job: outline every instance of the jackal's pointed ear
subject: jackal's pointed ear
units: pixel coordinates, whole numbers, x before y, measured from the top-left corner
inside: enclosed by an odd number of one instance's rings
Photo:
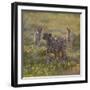
[[[69,27],[67,27],[68,32],[70,32],[71,31]]]
[[[43,28],[40,26],[37,28],[39,29],[37,30],[41,33]]]
[[[50,38],[52,35],[50,32],[49,34]]]

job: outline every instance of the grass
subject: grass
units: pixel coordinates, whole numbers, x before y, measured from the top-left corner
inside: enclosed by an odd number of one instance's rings
[[[30,50],[30,47],[25,47],[24,58],[24,64],[23,73],[24,77],[37,76],[45,76],[60,75],[67,75],[78,74],[80,73],[79,69],[80,71],[80,64],[77,62],[79,62],[79,58],[76,58],[77,59],[76,61],[72,59],[74,58],[68,58],[68,60],[64,61],[60,60],[58,61],[54,59],[47,64],[46,55],[46,48],[44,47],[39,47],[39,48],[34,46],[34,48],[33,46]],[[68,54],[67,53],[68,57],[72,57],[70,56],[72,55]],[[78,56],[78,51],[76,55],[77,55],[76,57]]]

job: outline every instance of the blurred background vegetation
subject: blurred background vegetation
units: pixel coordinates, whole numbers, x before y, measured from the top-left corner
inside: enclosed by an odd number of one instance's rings
[[[27,11],[23,10],[22,13],[22,21],[23,39],[23,68],[22,66],[23,72],[23,77],[41,76],[45,76],[62,75],[71,75],[80,74],[80,14],[74,13],[65,13],[61,12],[57,13],[53,12],[49,12],[31,11]],[[40,47],[36,47],[34,41],[34,34],[38,26],[42,26],[43,28],[43,32],[50,32],[54,35],[52,36],[60,37],[58,36],[63,36],[63,34],[66,30],[66,29],[68,26],[75,35],[73,46],[71,49],[67,49],[67,56],[71,58],[69,58],[64,62],[61,61],[59,62],[56,60],[51,61],[48,65],[46,62],[46,44],[44,40],[42,38],[40,45]]]

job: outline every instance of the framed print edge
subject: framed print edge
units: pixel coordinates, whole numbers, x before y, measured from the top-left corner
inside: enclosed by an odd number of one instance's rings
[[[17,87],[18,86],[17,83],[17,56],[18,58],[17,54],[18,56],[17,52],[18,54],[17,49],[17,5],[14,3],[12,3],[11,6],[11,26],[12,24],[11,29],[11,84],[13,87]]]
[[[11,6],[11,84],[13,87],[17,87],[30,86],[35,86],[48,85],[52,85],[63,84],[67,84],[82,83],[87,83],[88,81],[88,65],[87,67],[88,63],[87,65],[88,61],[88,57],[87,59],[88,55],[88,50],[87,52],[88,48],[88,44],[87,46],[88,42],[88,38],[87,34],[88,36],[88,31],[87,29],[88,25],[88,20],[87,22],[88,18],[88,7],[86,6],[75,6],[71,5],[73,6],[67,5],[60,5],[50,4],[34,3],[30,3],[18,2],[14,2],[16,3],[12,3]],[[85,10],[85,31],[86,29],[85,34],[85,80],[81,80],[69,81],[53,82],[46,82],[40,83],[42,82],[36,83],[38,82],[34,83],[27,83],[23,84],[25,83],[19,84],[18,81],[18,70],[19,72],[18,67],[18,6],[33,6],[44,7],[59,8],[67,8],[72,9],[70,8],[77,9],[81,9]]]
[[[86,34],[85,32],[86,36],[85,38],[86,38],[85,42],[86,40],[85,44],[86,42],[86,49],[85,47],[86,51],[85,50],[86,54],[85,52],[86,56],[85,54],[86,58],[85,57],[86,61],[86,64],[85,62],[86,66],[86,68],[85,66],[86,70],[85,74],[86,72],[85,79],[88,84],[88,7],[85,7],[85,11],[86,17],[85,16],[86,21],[85,19],[86,26],[85,30],[86,28]]]

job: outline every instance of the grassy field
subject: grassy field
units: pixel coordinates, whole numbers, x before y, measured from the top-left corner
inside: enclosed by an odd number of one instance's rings
[[[43,76],[63,75],[73,75],[80,74],[80,14],[66,13],[58,13],[40,12],[26,11],[22,11],[22,18],[23,40],[23,57],[24,55],[23,64],[23,77]],[[42,26],[43,28],[43,32],[50,32],[54,35],[52,36],[60,37],[58,36],[63,36],[63,34],[65,31],[67,26],[71,29],[74,34],[75,32],[75,36],[76,35],[74,43],[72,48],[67,48],[67,52],[66,53],[68,57],[68,59],[64,61],[60,60],[58,61],[54,59],[54,60],[52,59],[47,65],[46,56],[46,43],[42,38],[41,40],[40,47],[35,46],[34,39],[34,35],[35,31],[37,28],[37,26]],[[51,56],[53,57],[53,55],[51,52]]]

